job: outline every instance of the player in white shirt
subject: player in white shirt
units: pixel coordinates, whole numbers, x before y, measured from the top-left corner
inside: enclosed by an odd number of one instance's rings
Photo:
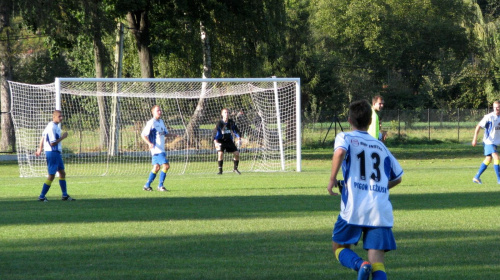
[[[482,120],[478,124],[475,129],[474,136],[471,145],[476,147],[478,134],[481,128],[485,129],[483,137],[484,152],[485,158],[480,167],[477,173],[472,180],[473,182],[478,184],[482,184],[480,177],[482,173],[486,170],[493,157],[494,163],[494,168],[497,179],[497,183],[500,184],[500,168],[499,164],[500,160],[497,152],[497,148],[500,143],[500,101],[495,101],[493,104],[493,112],[490,113],[484,116]]]
[[[40,140],[39,147],[35,153],[36,157],[41,156],[42,150],[45,152],[48,170],[48,176],[42,188],[42,191],[38,199],[40,201],[45,202],[49,201],[46,197],[57,172],[59,173],[59,183],[62,193],[62,200],[69,201],[76,200],[67,194],[67,187],[65,177],[65,169],[62,157],[62,146],[61,141],[68,137],[67,132],[62,133],[59,124],[63,118],[61,111],[55,110],[52,115],[53,120],[49,122],[44,131]]]
[[[143,188],[146,191],[152,191],[151,184],[155,178],[161,167],[158,189],[160,191],[167,191],[163,184],[165,180],[167,171],[170,167],[168,159],[166,159],[165,144],[165,136],[169,133],[161,117],[162,112],[159,105],[154,105],[151,110],[153,118],[148,121],[141,134],[143,140],[147,143],[152,155],[152,163],[153,167],[149,175],[148,180]]]
[[[389,197],[389,190],[401,182],[403,170],[398,162],[382,142],[369,135],[367,129],[371,122],[371,105],[365,100],[352,102],[349,108],[349,116],[348,120],[351,125],[352,131],[339,133],[336,137],[332,165],[331,175],[327,189],[330,195],[336,195],[332,189],[341,183],[341,210],[334,227],[332,238],[332,246],[334,254],[341,264],[358,272],[358,279],[369,279],[371,273],[373,279],[386,279],[384,260],[385,251],[396,250],[396,243],[392,232],[393,220],[392,206]],[[357,244],[363,234],[363,248],[368,251],[368,261],[365,261],[349,248]],[[341,166],[344,181],[337,181],[337,176]]]

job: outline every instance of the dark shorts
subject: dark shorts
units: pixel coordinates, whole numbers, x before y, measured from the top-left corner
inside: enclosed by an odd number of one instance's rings
[[[227,152],[235,152],[239,150],[237,148],[233,141],[223,141],[225,142],[221,142],[221,147],[220,151]]]

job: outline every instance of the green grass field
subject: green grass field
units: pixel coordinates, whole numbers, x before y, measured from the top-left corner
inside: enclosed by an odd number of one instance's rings
[[[19,178],[17,164],[0,162],[0,210],[0,279],[356,279],[356,273],[339,265],[331,251],[331,231],[339,209],[339,197],[327,196],[326,186],[330,171],[331,149],[303,150],[303,173],[248,173],[240,176],[230,173],[221,176],[211,175],[168,176],[166,180],[170,193],[141,191],[146,175],[139,177],[71,177],[71,170],[67,170],[69,193],[78,200],[74,202],[60,202],[60,190],[56,179],[48,195],[49,203],[36,202],[44,178]],[[395,233],[398,249],[386,254],[386,268],[389,279],[500,279],[500,186],[496,182],[492,166],[483,175],[483,185],[474,185],[471,180],[482,160],[482,148],[456,144],[397,146],[391,148],[405,170],[402,184],[390,191],[395,212]],[[364,258],[366,254],[359,246],[354,249]]]

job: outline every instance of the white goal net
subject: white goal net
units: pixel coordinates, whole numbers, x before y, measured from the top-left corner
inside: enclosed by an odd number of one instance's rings
[[[63,156],[68,176],[94,176],[147,174],[151,168],[151,157],[147,146],[141,138],[140,134],[147,121],[152,118],[151,107],[156,104],[161,106],[163,119],[172,137],[166,139],[167,158],[170,162],[169,174],[217,173],[217,154],[213,144],[213,130],[217,121],[221,119],[221,108],[230,109],[230,116],[236,123],[243,135],[239,149],[240,157],[239,170],[243,172],[301,171],[300,142],[300,82],[299,78],[193,79],[59,78],[53,84],[37,85],[9,82],[12,96],[12,112],[16,135],[18,160],[21,177],[38,177],[47,175],[45,156],[36,157],[35,152],[44,128],[52,119],[52,110],[60,109],[63,115],[62,130],[68,132],[68,138],[63,141]],[[224,171],[232,171],[232,153],[224,153]]]

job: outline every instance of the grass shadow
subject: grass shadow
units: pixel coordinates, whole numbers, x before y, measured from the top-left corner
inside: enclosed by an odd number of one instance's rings
[[[254,196],[202,197],[122,198],[102,199],[82,199],[74,202],[52,201],[45,203],[29,200],[0,201],[0,206],[3,210],[4,218],[0,220],[0,226],[10,225],[56,223],[81,223],[104,222],[137,221],[190,220],[239,219],[265,218],[282,216],[293,217],[303,217],[315,212],[332,211],[333,216],[339,209],[339,197],[332,197],[326,195],[288,195]],[[467,208],[496,207],[500,206],[500,191],[495,192],[484,192],[429,194],[391,194],[391,201],[395,210],[456,209]]]
[[[354,279],[355,272],[343,267],[334,259],[330,245],[330,231],[310,230],[298,230],[296,231],[273,231],[256,233],[178,236],[160,236],[136,239],[124,237],[66,239],[46,237],[35,243],[31,240],[21,240],[2,245],[0,270],[4,279],[86,279]],[[398,250],[387,253],[386,263],[389,279],[497,279],[500,272],[500,267],[497,261],[499,240],[498,232],[488,231],[445,231],[439,232],[426,231],[422,232],[396,232]],[[459,244],[449,236],[463,236],[469,238]],[[358,245],[355,249],[362,257],[366,257],[366,253]]]

